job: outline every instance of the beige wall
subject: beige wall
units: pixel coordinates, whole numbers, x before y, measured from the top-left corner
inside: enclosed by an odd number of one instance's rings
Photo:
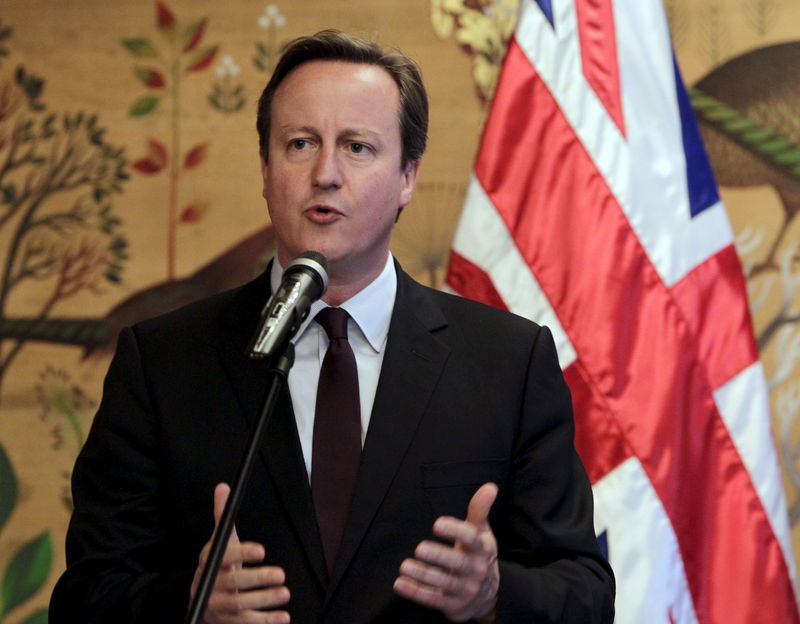
[[[35,208],[41,216],[80,215],[85,225],[71,224],[68,236],[46,231],[27,239],[27,264],[14,264],[37,270],[8,289],[9,280],[0,273],[4,296],[0,319],[71,318],[96,321],[98,328],[112,332],[120,323],[157,311],[166,299],[195,296],[201,276],[211,275],[217,288],[246,277],[269,251],[268,237],[259,238],[251,248],[240,243],[264,228],[267,218],[260,191],[254,119],[255,100],[267,76],[253,62],[258,43],[271,48],[292,37],[330,26],[374,37],[399,48],[419,61],[431,96],[432,124],[417,197],[402,217],[393,246],[403,265],[422,281],[441,286],[444,263],[481,128],[496,66],[473,54],[486,40],[501,44],[513,24],[514,0],[501,1],[490,19],[454,0],[301,0],[276,2],[283,26],[259,27],[265,4],[239,0],[173,0],[167,4],[177,18],[178,32],[205,17],[208,21],[201,43],[180,59],[184,63],[207,46],[219,46],[211,66],[179,75],[179,100],[170,94],[169,39],[157,29],[153,2],[118,0],[4,0],[0,9],[0,92],[0,168],[33,148],[42,159],[0,171],[0,193],[10,193],[0,205],[0,271],[4,271],[26,210]],[[90,353],[78,346],[28,341],[16,352],[14,340],[0,341],[0,362],[13,356],[0,381],[0,440],[18,481],[18,499],[0,532],[0,577],[11,563],[23,565],[19,550],[32,542],[47,563],[46,533],[52,545],[52,562],[42,570],[43,584],[0,622],[21,623],[45,605],[53,582],[64,565],[62,547],[68,516],[68,474],[100,396],[102,379],[109,360],[109,342],[100,340]],[[775,42],[792,40],[800,24],[800,7],[789,1],[683,1],[666,2],[675,30],[676,49],[688,83],[693,83],[728,58]],[[797,500],[800,482],[791,478],[796,464],[797,408],[791,399],[798,391],[794,350],[779,347],[795,337],[786,333],[765,346],[765,369],[774,382],[773,397],[790,504]],[[101,140],[122,152],[105,160],[123,162],[129,177],[109,198],[111,210],[103,216],[87,197],[92,185],[80,181],[83,174],[97,175],[98,146],[77,138],[71,178],[58,166],[68,141],[63,129],[64,116],[98,114],[97,128],[106,129]],[[785,209],[773,186],[722,189],[751,268],[783,226]],[[751,280],[757,300],[756,329],[762,331],[779,312],[781,295],[797,299],[787,273],[763,271]],[[18,67],[45,81],[37,101],[46,108],[35,112],[14,77]],[[12,154],[14,122],[34,118],[39,139],[20,143]],[[134,57],[121,40],[146,37],[160,52],[160,57]],[[166,88],[148,88],[134,72],[135,67],[158,69],[168,81]],[[242,108],[226,113],[208,103],[215,86]],[[134,102],[149,95],[161,97],[154,113],[130,116]],[[197,145],[196,165],[169,173],[172,160],[183,165],[187,152]],[[124,258],[108,251],[109,241],[125,240]],[[41,121],[55,113],[52,136],[43,136]],[[121,265],[118,284],[103,277],[114,263]],[[781,254],[798,240],[793,228],[782,241]],[[218,76],[228,55],[239,70]],[[140,294],[155,289],[161,294],[155,305]],[[26,339],[40,328],[14,327]],[[0,467],[0,497],[10,492]],[[175,208],[175,233],[170,235],[169,206]],[[3,210],[12,204],[20,208],[4,222]],[[27,185],[32,199],[18,198]],[[144,175],[145,165],[159,171]],[[168,153],[160,158],[155,143]],[[64,337],[66,328],[52,330]]]

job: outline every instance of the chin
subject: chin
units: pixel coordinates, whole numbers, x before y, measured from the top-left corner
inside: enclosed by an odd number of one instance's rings
[[[286,262],[281,262],[284,264],[296,258],[301,254],[308,251],[313,251],[323,254],[330,262],[332,250],[322,242],[306,241],[302,241],[301,243],[287,247],[279,248],[278,255],[281,259],[285,256]]]

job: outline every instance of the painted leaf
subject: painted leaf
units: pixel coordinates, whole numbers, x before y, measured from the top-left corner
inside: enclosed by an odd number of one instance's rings
[[[187,169],[191,169],[199,165],[205,160],[207,153],[208,143],[206,142],[197,145],[190,150],[186,155],[184,163],[184,167]]]
[[[132,167],[138,172],[145,175],[153,175],[164,169],[168,161],[168,153],[166,148],[162,142],[150,137],[147,141],[147,152],[144,157],[133,162]]]
[[[151,138],[147,140],[148,150],[148,158],[150,158],[162,166],[166,166],[168,159],[168,153],[165,145],[156,139]]]
[[[159,71],[149,68],[137,67],[133,69],[138,79],[147,86],[153,88],[160,88],[165,86],[166,82],[164,76]]]
[[[48,608],[42,608],[32,614],[27,618],[20,623],[22,624],[48,624]]]
[[[46,607],[37,611],[36,611],[23,620],[22,620],[21,624],[47,624],[48,621],[47,616],[47,609]]]
[[[0,529],[5,525],[13,510],[16,505],[18,498],[17,480],[11,463],[5,451],[4,447],[0,444]]]
[[[163,166],[148,158],[144,158],[135,161],[130,165],[139,173],[146,175],[154,175],[163,169]]]
[[[158,53],[156,49],[152,44],[148,38],[127,38],[122,40],[123,46],[134,56],[140,58],[148,58],[157,57]]]
[[[24,545],[14,554],[5,571],[2,587],[3,614],[7,613],[33,596],[36,592],[40,590],[46,581],[52,564],[53,554],[52,544],[49,532],[46,531]]]
[[[160,30],[171,30],[175,25],[176,19],[174,13],[163,2],[157,1],[156,4],[156,17],[157,25]]]
[[[159,97],[155,96],[144,96],[136,101],[131,108],[129,112],[129,116],[144,116],[154,111],[159,101]]]
[[[16,201],[17,197],[17,190],[15,184],[8,184],[0,188],[0,195],[2,195],[2,203],[7,204],[12,204]]]
[[[196,48],[203,36],[207,26],[208,18],[204,18],[189,25],[183,33],[182,41],[185,42],[182,49],[183,52],[188,52]]]
[[[123,251],[127,248],[128,244],[126,239],[122,237],[115,237],[109,246],[113,253],[118,257],[122,257],[125,255]]]
[[[186,70],[188,72],[199,71],[205,69],[211,65],[218,51],[218,46],[208,46],[200,49],[192,58]]]
[[[187,224],[197,223],[202,220],[202,219],[208,210],[209,206],[207,202],[194,202],[185,207],[180,216],[180,222]]]

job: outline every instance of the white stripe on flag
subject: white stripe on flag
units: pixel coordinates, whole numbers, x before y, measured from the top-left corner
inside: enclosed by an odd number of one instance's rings
[[[626,595],[617,595],[615,624],[668,623],[670,615],[676,624],[693,624],[697,623],[675,535],[662,505],[638,459],[631,457],[592,486],[596,503],[595,528],[598,534],[606,533],[610,563],[618,579],[624,579],[624,587],[617,588]]]
[[[757,492],[781,547],[797,595],[797,583],[796,568],[791,546],[791,539],[786,502],[769,423],[763,416],[769,413],[768,391],[761,362],[757,361],[714,392],[713,396],[736,447],[754,483]]]
[[[524,2],[515,36],[518,45],[558,103],[559,107],[602,175],[618,202],[624,204],[628,195],[630,168],[628,150],[625,140],[583,74],[574,2],[563,2],[553,3],[555,29],[547,21],[535,3]]]
[[[485,271],[510,311],[548,327],[553,335],[561,368],[565,368],[576,359],[575,350],[542,289],[522,257],[505,224],[475,176],[471,175],[460,220],[452,246],[457,253]]]
[[[633,169],[631,173],[629,195],[623,207],[637,235],[665,283],[671,287],[697,265],[731,243],[733,236],[723,205],[719,203],[691,218],[682,130],[674,79],[674,66],[669,35],[660,0],[637,0],[637,2],[615,3],[615,18],[627,137]]]
[[[607,182],[663,281],[669,286],[674,285],[695,266],[730,243],[732,234],[723,206],[718,204],[692,219],[688,201],[680,118],[672,77],[674,73],[667,29],[660,6],[655,10],[649,3],[655,0],[640,0],[635,3],[615,3],[616,29],[627,137],[623,137],[583,74],[574,2],[561,2],[554,6],[555,32],[538,7],[532,5],[521,13],[516,35],[518,44],[550,90],[570,124]]]

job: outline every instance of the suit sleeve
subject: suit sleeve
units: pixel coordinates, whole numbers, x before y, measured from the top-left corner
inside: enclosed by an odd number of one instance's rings
[[[574,429],[570,395],[559,366],[552,337],[547,328],[542,328],[535,341],[531,355],[519,427],[507,490],[504,496],[502,518],[496,525],[500,554],[500,584],[497,609],[497,623],[534,622],[589,624],[612,623],[614,616],[614,578],[610,567],[600,553],[594,532],[592,492],[586,473],[573,445]]]
[[[193,569],[181,567],[170,557],[158,454],[158,427],[147,391],[134,330],[124,329],[120,335],[117,350],[106,378],[102,401],[87,440],[76,462],[72,478],[74,509],[66,540],[67,569],[57,584],[51,599],[50,623],[171,623],[183,621]]]

